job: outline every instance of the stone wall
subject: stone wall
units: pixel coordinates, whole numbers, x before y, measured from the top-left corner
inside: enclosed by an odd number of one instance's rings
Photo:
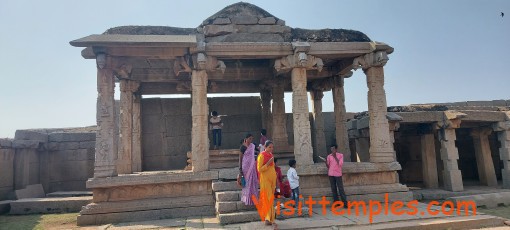
[[[95,127],[88,128],[66,129],[55,129],[17,130],[14,139],[0,139],[0,200],[9,199],[14,199],[14,190],[22,189],[31,184],[42,184],[45,192],[49,193],[57,191],[75,191],[86,190],[85,183],[87,179],[92,177],[94,164],[95,132]]]
[[[142,100],[142,137],[143,171],[165,170],[184,169],[186,165],[186,153],[191,150],[191,129],[192,125],[191,114],[191,98],[148,98]],[[260,129],[262,128],[260,100],[259,97],[216,97],[212,98],[208,98],[209,111],[216,111],[221,115],[228,115],[222,118],[224,125],[222,132],[222,149],[236,149],[240,147],[240,142],[248,132],[254,135],[257,143],[260,137]],[[210,131],[209,134],[210,146],[212,146],[212,136]]]

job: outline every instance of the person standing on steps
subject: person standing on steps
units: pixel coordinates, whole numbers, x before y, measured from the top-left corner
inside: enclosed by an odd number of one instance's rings
[[[213,111],[212,113],[212,117],[210,119],[210,125],[212,132],[213,138],[213,142],[214,148],[215,150],[221,147],[222,135],[222,129],[224,124],[223,123],[220,116],[217,111]]]

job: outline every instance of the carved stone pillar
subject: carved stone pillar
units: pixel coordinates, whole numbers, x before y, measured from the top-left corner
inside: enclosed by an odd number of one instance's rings
[[[499,122],[493,125],[493,130],[497,133],[498,139],[500,143],[499,153],[500,159],[503,163],[502,174],[503,188],[510,189],[510,112],[506,112],[506,122]]]
[[[192,73],[192,141],[192,170],[196,172],[205,171],[209,170],[209,150],[208,127],[208,113],[207,94],[208,78],[206,70],[193,70]]]
[[[332,89],[332,93],[334,106],[335,122],[335,130],[336,144],[338,145],[339,151],[343,153],[344,157],[344,161],[351,162],[351,154],[349,146],[349,140],[346,125],[346,115],[345,100],[344,87],[343,89],[344,83],[344,78],[340,76],[334,78],[334,86]]]
[[[426,188],[439,188],[437,169],[436,155],[434,133],[428,133],[421,136],[421,152],[422,166],[423,182]]]
[[[266,129],[268,135],[272,134],[272,124],[271,119],[272,121],[271,107],[270,109],[271,103],[271,91],[267,89],[264,89],[260,91],[261,104],[262,110],[262,128]],[[265,143],[261,143],[259,144],[263,144]],[[272,138],[271,136],[269,137]]]
[[[117,126],[115,121],[114,100],[114,87],[115,87],[113,70],[111,68],[108,64],[109,60],[105,54],[98,54],[97,59],[98,64],[97,81],[98,96],[97,101],[97,110],[96,117],[98,130],[96,134],[96,145],[94,169],[94,178],[117,176],[116,166],[117,152],[117,143],[116,139],[117,131]]]
[[[141,135],[141,101],[142,97],[138,94],[134,94],[133,107],[132,109],[133,113],[132,141],[132,172],[142,172],[142,160]]]
[[[139,84],[133,81],[122,79],[124,80],[120,80],[120,89],[121,93],[120,98],[120,142],[118,155],[117,162],[117,174],[129,174],[133,172],[132,167],[132,158],[133,122],[133,105],[134,97],[133,93],[137,91]]]
[[[353,68],[356,69],[361,66],[367,77],[368,95],[368,108],[370,124],[370,162],[392,162],[396,161],[396,157],[389,133],[389,128],[388,121],[386,117],[387,113],[387,108],[386,97],[384,87],[384,72],[383,67],[388,60],[386,52],[382,51],[379,51],[375,53],[370,53],[354,59]]]
[[[306,72],[306,68],[293,68],[291,73],[293,96],[293,117],[294,139],[294,152],[296,160],[299,165],[306,165],[313,164],[313,152],[311,142],[311,132],[309,119],[308,98],[306,88],[307,83]]]
[[[446,190],[453,191],[463,191],[463,185],[461,172],[458,168],[457,160],[459,159],[458,149],[455,145],[456,135],[454,128],[445,128],[447,129],[439,130],[439,132],[445,132],[439,135],[440,137],[441,149],[440,151],[443,164],[443,179],[444,185]]]
[[[286,119],[284,97],[284,81],[279,81],[273,85],[272,92],[272,97],[273,101],[272,106],[272,136],[270,137],[274,143],[275,148],[277,151],[281,149],[287,149],[289,145],[288,142],[288,138],[286,126]]]
[[[324,131],[324,120],[322,110],[322,99],[324,95],[322,90],[312,90],[311,94],[313,105],[312,103],[313,111],[314,135],[312,135],[314,138],[314,145],[315,155],[325,157],[328,155],[328,150],[326,145],[326,141]]]
[[[488,138],[492,131],[491,129],[473,129],[471,133],[473,140],[477,165],[478,172],[480,181],[483,185],[492,186],[497,186],[497,180],[491,154],[491,152]]]

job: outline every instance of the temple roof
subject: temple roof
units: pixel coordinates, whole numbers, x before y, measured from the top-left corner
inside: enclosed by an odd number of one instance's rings
[[[296,41],[309,42],[371,42],[370,38],[363,33],[355,30],[339,29],[328,29],[312,30],[297,28],[292,28],[285,25],[285,21],[269,13],[263,9],[255,5],[243,2],[239,2],[228,6],[204,20],[203,23],[196,28],[185,28],[162,26],[123,26],[111,28],[104,32],[105,35],[117,34],[132,35],[181,35],[204,34],[205,38],[205,42],[292,42]]]

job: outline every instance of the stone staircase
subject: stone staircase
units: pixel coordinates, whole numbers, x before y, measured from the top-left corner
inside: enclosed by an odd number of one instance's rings
[[[241,189],[237,184],[234,174],[237,175],[238,169],[236,168],[220,169],[220,181],[212,181],[212,188],[215,201],[215,211],[220,224],[230,224],[247,222],[260,221],[260,217],[255,207],[256,206],[246,206],[241,200]],[[276,219],[283,219],[299,217],[308,217],[308,208],[303,207],[302,211],[302,215],[298,216],[296,210],[296,214],[291,216],[277,215]],[[290,199],[279,199],[283,203]],[[281,209],[282,214],[285,209]]]

